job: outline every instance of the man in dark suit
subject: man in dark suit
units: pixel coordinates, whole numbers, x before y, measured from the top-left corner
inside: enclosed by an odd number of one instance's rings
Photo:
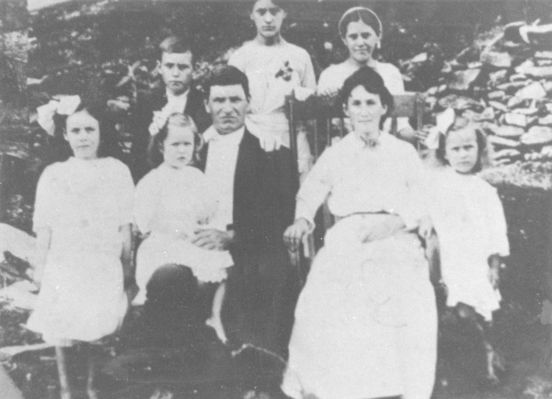
[[[184,37],[170,36],[162,41],[159,46],[159,58],[157,64],[157,68],[164,85],[164,90],[159,90],[144,98],[139,99],[133,112],[131,123],[131,129],[134,135],[132,146],[132,162],[131,169],[136,182],[150,169],[147,160],[147,150],[151,129],[160,129],[164,123],[167,114],[179,112],[188,114],[195,122],[200,133],[210,125],[210,119],[205,109],[202,93],[192,85],[193,62],[193,56],[190,44]]]
[[[205,161],[205,174],[217,188],[218,210],[212,222],[214,227],[196,232],[194,244],[209,249],[229,249],[236,264],[229,270],[226,297],[223,304],[222,317],[225,330],[230,341],[236,344],[250,344],[273,351],[285,357],[293,316],[293,311],[298,290],[296,277],[283,242],[283,231],[293,220],[297,174],[293,171],[290,151],[285,148],[266,153],[261,147],[258,139],[247,130],[244,123],[249,101],[249,89],[246,75],[234,67],[228,66],[215,71],[206,88],[206,107],[214,123],[204,134],[207,145]]]

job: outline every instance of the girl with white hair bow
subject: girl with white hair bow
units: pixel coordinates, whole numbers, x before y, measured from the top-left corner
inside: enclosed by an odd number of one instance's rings
[[[110,131],[103,104],[84,101],[78,96],[57,96],[51,101],[37,110],[37,122],[49,135],[54,136],[54,147],[60,145],[59,154],[68,155],[44,169],[37,186],[33,218],[33,229],[36,234],[36,247],[33,265],[33,279],[40,289],[36,304],[27,323],[29,329],[41,334],[44,341],[55,345],[60,385],[60,397],[66,399],[74,397],[71,380],[68,354],[76,345],[80,346],[88,364],[87,393],[89,398],[97,398],[95,379],[98,353],[93,344],[116,331],[120,326],[126,313],[128,301],[125,291],[125,283],[131,276],[131,224],[134,187],[129,169],[120,161],[108,155],[113,149],[108,140]]]

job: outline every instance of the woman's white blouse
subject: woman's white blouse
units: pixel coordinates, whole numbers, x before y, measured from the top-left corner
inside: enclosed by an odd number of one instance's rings
[[[374,147],[369,146],[353,131],[340,141],[325,150],[307,176],[297,195],[296,218],[304,218],[312,222],[319,206],[328,198],[328,205],[331,213],[337,216],[344,216],[361,212],[386,212],[400,215],[409,229],[416,227],[420,218],[426,214],[423,193],[423,168],[417,154],[411,145],[385,133],[381,134],[378,144]]]

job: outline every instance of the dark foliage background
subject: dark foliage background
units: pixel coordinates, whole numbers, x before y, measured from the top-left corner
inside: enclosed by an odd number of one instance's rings
[[[2,138],[0,150],[3,155],[0,195],[3,203],[2,219],[29,231],[31,211],[36,181],[42,169],[52,159],[51,140],[36,124],[34,110],[53,95],[77,93],[97,98],[109,105],[117,132],[122,160],[128,160],[132,134],[126,123],[135,103],[142,97],[159,88],[160,82],[155,69],[158,43],[169,34],[186,34],[192,39],[196,63],[195,82],[199,87],[216,64],[225,62],[229,51],[254,36],[254,27],[249,19],[250,1],[155,1],[108,0],[72,1],[44,9],[29,15],[22,0],[0,2],[3,56],[0,60]],[[329,0],[321,1],[306,0],[287,2],[288,15],[283,31],[286,39],[308,49],[318,73],[330,63],[343,60],[346,52],[337,34],[337,22],[342,12],[350,6],[361,4],[372,7],[384,21],[383,45],[379,57],[400,67],[405,77],[407,90],[423,91],[447,82],[444,70],[451,62],[463,69],[479,59],[481,45],[509,22],[520,20],[531,22],[539,17],[543,22],[552,21],[552,6],[546,1],[458,1],[454,0],[394,1],[372,1],[360,2]],[[547,195],[538,193],[519,201],[513,199],[513,205],[533,199],[532,208],[547,212]],[[543,251],[530,251],[529,264],[543,264]],[[537,164],[538,174],[545,177],[550,175],[550,162]],[[545,225],[529,231],[542,238]],[[474,95],[473,86],[468,89],[460,94]],[[425,54],[421,62],[416,60],[420,54]],[[505,199],[512,199],[511,192]]]
[[[36,182],[41,171],[52,158],[50,149],[51,139],[36,124],[35,109],[54,95],[78,93],[99,98],[110,107],[117,132],[123,161],[128,154],[131,135],[126,123],[135,103],[160,86],[155,68],[157,44],[167,35],[186,33],[193,39],[196,58],[195,83],[200,86],[215,64],[226,62],[228,51],[254,36],[253,26],[248,17],[250,1],[85,0],[69,2],[28,14],[24,0],[0,0],[0,220],[30,231],[33,199]],[[406,79],[408,90],[429,92],[436,86],[467,83],[462,81],[452,83],[443,71],[453,63],[456,71],[467,70],[470,63],[479,61],[480,51],[477,44],[489,39],[507,23],[518,20],[552,22],[552,6],[548,0],[447,0],[373,1],[306,0],[288,2],[288,16],[284,29],[286,39],[308,49],[318,73],[330,63],[341,61],[346,53],[338,38],[336,24],[342,12],[350,6],[360,4],[370,6],[380,15],[384,23],[384,39],[380,57],[399,66]],[[534,340],[531,327],[545,297],[552,299],[551,275],[550,230],[552,214],[550,192],[540,189],[529,189],[519,181],[529,174],[549,183],[552,165],[549,161],[532,164],[512,164],[500,170],[511,180],[514,173],[519,184],[500,188],[508,220],[512,253],[503,282],[506,316],[499,323],[503,347],[509,347],[517,368],[528,368],[520,374],[524,376],[533,372],[534,364],[521,358],[528,355],[523,346],[530,346],[537,356],[542,350],[539,340]],[[38,360],[11,373],[20,383],[35,391],[30,397],[43,397],[44,387],[53,383],[56,377],[36,368],[42,361]],[[13,326],[13,331],[5,328],[0,340],[5,344],[21,343],[20,315],[11,322],[1,313],[3,326]],[[466,87],[440,99],[459,102],[479,95],[472,84]],[[504,397],[520,398],[527,382],[521,379],[504,388]],[[528,384],[538,392],[525,397],[546,398],[552,391],[552,384],[547,381]],[[41,381],[29,380],[30,374]]]

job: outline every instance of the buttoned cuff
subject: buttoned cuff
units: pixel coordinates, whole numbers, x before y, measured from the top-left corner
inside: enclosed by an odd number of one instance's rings
[[[297,201],[296,205],[295,220],[297,220],[302,218],[306,220],[310,225],[314,226],[314,216],[316,212],[316,210],[312,211],[308,206],[306,202],[298,198]]]
[[[314,231],[315,225],[313,221],[303,217],[299,217],[294,220],[294,224],[295,223],[299,220],[302,219],[306,221],[308,225],[308,229],[307,234],[311,234]]]

